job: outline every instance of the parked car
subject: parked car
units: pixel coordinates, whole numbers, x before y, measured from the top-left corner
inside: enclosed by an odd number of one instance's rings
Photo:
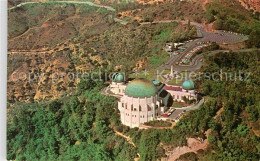
[[[167,114],[161,114],[161,116],[165,117],[169,117],[169,115]]]

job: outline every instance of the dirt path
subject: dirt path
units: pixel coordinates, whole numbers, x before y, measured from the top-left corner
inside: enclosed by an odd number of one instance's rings
[[[207,139],[203,141],[204,140],[192,138],[188,138],[187,141],[188,145],[187,146],[177,147],[175,148],[171,151],[169,156],[168,157],[167,161],[173,161],[177,160],[180,156],[186,153],[191,152],[197,153],[198,150],[202,149],[206,149],[208,145],[209,144]]]
[[[135,148],[136,146],[132,140],[132,138],[120,132],[116,131],[114,131],[116,135],[120,136],[126,139],[128,143],[134,146]],[[138,157],[133,159],[136,161],[138,161],[140,159],[140,155],[141,154],[137,153]]]
[[[55,2],[57,5],[57,3],[70,4],[87,4],[91,6],[100,7],[106,8],[106,9],[111,11],[115,11],[115,9],[110,6],[100,5],[90,2],[86,1],[88,2],[84,1],[47,1],[49,2],[27,2],[21,3],[16,6],[10,8],[7,10],[12,10],[19,7],[29,4],[33,4],[44,3],[53,3]]]

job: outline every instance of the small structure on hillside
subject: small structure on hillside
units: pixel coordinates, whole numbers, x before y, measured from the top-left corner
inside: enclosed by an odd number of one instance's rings
[[[173,43],[171,42],[167,42],[165,45],[164,50],[167,52],[172,52],[173,50]]]

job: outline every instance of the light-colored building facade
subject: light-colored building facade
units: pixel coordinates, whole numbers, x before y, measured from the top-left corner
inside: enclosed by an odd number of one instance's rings
[[[155,120],[156,118],[160,113],[160,104],[158,100],[157,102],[157,96],[152,96],[148,98],[147,97],[143,98],[137,97],[139,98],[130,97],[126,95],[124,95],[120,100],[118,103],[118,107],[120,112],[120,116],[122,124],[126,125],[132,128],[134,127],[138,127],[142,124],[149,121]]]
[[[109,87],[111,94],[119,98],[118,104],[118,108],[120,112],[120,117],[122,124],[123,124],[132,128],[139,127],[146,122],[154,120],[159,116],[167,111],[171,107],[174,100],[180,102],[184,102],[184,98],[191,100],[196,99],[195,91],[193,90],[194,86],[193,81],[185,81],[182,86],[172,86],[166,85],[158,81],[151,81],[144,79],[136,79],[127,83],[126,82],[123,75],[119,73],[112,76],[112,82]]]
[[[139,127],[142,124],[149,121],[155,120],[157,115],[158,116],[161,112],[160,103],[158,100],[158,95],[157,90],[154,84],[150,81],[143,79],[136,79],[128,83],[128,84],[125,90],[125,95],[120,99],[118,103],[118,107],[120,112],[121,122],[125,125],[130,126],[131,128],[135,127]]]
[[[114,94],[116,95],[120,95],[123,96],[125,92],[126,86],[125,80],[125,76],[123,74],[119,73],[114,73],[112,76],[112,82],[109,87],[110,91]]]
[[[185,98],[187,100],[197,100],[197,96],[194,90],[194,83],[190,80],[183,82],[183,84],[182,86],[178,86],[168,85],[164,86],[164,89],[171,94],[172,97],[174,101],[181,102],[185,102]]]
[[[124,95],[126,87],[126,84],[124,83],[120,83],[112,82],[110,86],[110,88],[111,92],[112,92],[117,95]]]

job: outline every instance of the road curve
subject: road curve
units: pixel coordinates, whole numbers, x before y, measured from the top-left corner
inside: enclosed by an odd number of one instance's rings
[[[180,61],[185,55],[195,48],[199,46],[197,43],[200,42],[215,42],[220,44],[225,43],[226,43],[230,44],[244,41],[248,39],[248,36],[244,35],[240,35],[226,32],[225,31],[221,31],[209,32],[205,30],[202,24],[195,22],[191,22],[189,23],[197,28],[197,34],[200,38],[192,42],[190,46],[179,55],[177,56],[171,57],[166,63],[162,65],[157,68],[159,71],[163,71],[165,69],[170,69],[172,64],[173,66],[175,71],[188,71],[186,70],[193,71],[199,69],[202,64],[200,60],[201,60],[201,57],[195,57],[190,65],[186,66],[177,65],[176,63]],[[112,11],[116,11],[115,9],[110,6],[107,6],[95,4],[91,2],[73,1],[50,1],[48,2],[26,2],[19,4],[16,6],[10,8],[7,10],[12,10],[19,7],[29,4],[44,3],[51,3],[56,2],[54,3],[74,4],[87,4],[91,6],[102,7],[107,9],[108,10]],[[177,22],[182,23],[187,25],[188,21],[180,20],[161,20],[163,21],[143,22],[139,24],[144,25],[162,23],[168,23]],[[118,22],[125,25],[129,22],[116,18],[114,18],[115,22]]]
[[[203,26],[203,25],[196,22],[191,22],[189,23],[197,28],[197,34],[200,38],[190,43],[189,47],[185,49],[182,53],[176,56],[171,57],[166,63],[158,67],[157,70],[159,70],[159,72],[163,71],[165,69],[170,69],[173,64],[173,66],[175,71],[180,71],[178,72],[185,71],[194,71],[200,68],[202,64],[200,60],[201,60],[202,56],[198,56],[193,59],[191,64],[186,66],[182,65],[178,65],[182,58],[192,50],[197,47],[200,46],[198,43],[203,42],[215,42],[219,44],[221,44],[225,43],[230,44],[244,41],[248,39],[248,36],[244,35],[240,35],[236,33],[232,33],[223,31],[219,31],[217,30],[213,32],[206,31]],[[140,24],[144,25],[148,24],[165,23],[178,22],[186,24],[188,23],[188,21],[178,20],[162,20],[164,21],[144,22]]]

